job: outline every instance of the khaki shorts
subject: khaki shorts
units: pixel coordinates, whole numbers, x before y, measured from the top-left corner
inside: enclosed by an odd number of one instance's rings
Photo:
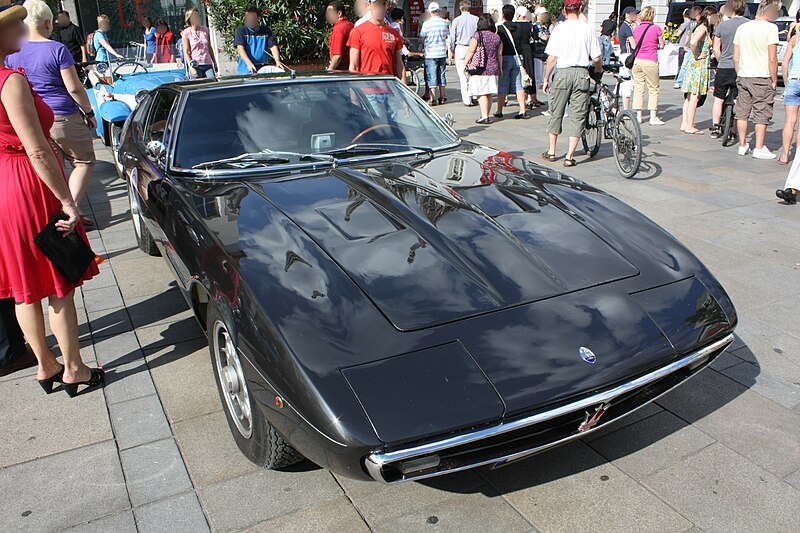
[[[738,94],[734,110],[737,120],[748,120],[752,112],[753,124],[768,124],[772,118],[775,91],[770,78],[743,78],[739,77],[737,81]]]
[[[69,115],[56,115],[54,123],[50,133],[52,143],[58,155],[69,162],[73,167],[80,166],[90,166],[95,164],[95,155],[93,147],[93,132],[84,122],[81,113],[77,113]]]

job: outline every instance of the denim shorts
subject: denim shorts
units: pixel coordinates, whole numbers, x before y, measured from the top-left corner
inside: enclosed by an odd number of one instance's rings
[[[499,80],[498,89],[498,95],[504,95],[511,94],[523,90],[521,71],[517,62],[515,56],[502,56],[502,74]]]
[[[446,86],[446,79],[445,72],[447,65],[447,60],[444,56],[443,58],[425,58],[425,68],[426,80],[429,87],[433,87]]]
[[[785,82],[785,86],[783,98],[785,106],[800,106],[800,79],[791,79]]]

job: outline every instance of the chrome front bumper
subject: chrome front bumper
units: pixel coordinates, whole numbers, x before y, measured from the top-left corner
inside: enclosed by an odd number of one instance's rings
[[[657,398],[685,381],[728,347],[734,338],[731,334],[659,369],[607,390],[562,406],[522,418],[501,423],[491,427],[422,444],[408,448],[385,452],[374,452],[365,458],[366,469],[374,479],[383,483],[393,483],[427,478],[490,464],[500,466],[582,437],[627,415]],[[504,452],[499,444],[496,450],[490,445],[481,450],[481,441],[503,442],[501,437],[512,432],[518,435],[528,429],[533,431],[558,419],[574,416],[582,417],[592,415],[591,409],[600,406],[612,405],[623,399],[634,404],[631,408],[605,419],[588,429],[579,431],[577,425],[572,433],[519,450]],[[454,459],[439,461],[439,454],[452,452]],[[413,471],[412,460],[418,465],[429,465],[422,469]],[[527,437],[523,435],[514,438],[523,443]],[[472,460],[463,463],[465,457],[473,456]],[[664,384],[662,388],[655,388],[656,382]],[[480,454],[489,456],[475,459]],[[472,443],[472,450],[465,449]],[[679,381],[670,382],[669,377]]]

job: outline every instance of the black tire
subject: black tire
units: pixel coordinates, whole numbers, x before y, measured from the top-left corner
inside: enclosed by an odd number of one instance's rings
[[[304,460],[303,456],[293,448],[275,428],[269,423],[257,404],[249,393],[250,385],[244,377],[236,347],[236,341],[231,337],[227,325],[212,302],[208,308],[207,325],[210,353],[218,390],[226,417],[233,437],[240,450],[249,460],[263,468],[272,469],[282,469]],[[232,395],[223,389],[223,382],[232,383],[220,378],[221,375],[237,375],[235,387],[246,400],[232,400]],[[227,354],[218,356],[217,352],[222,344],[231,345],[234,356],[230,358]],[[237,406],[245,405],[245,401],[248,408],[237,411]],[[226,360],[226,366],[222,367],[221,360],[223,356]],[[249,419],[245,415],[239,416],[237,412],[248,413]],[[230,368],[238,366],[235,371]],[[234,358],[236,363],[232,364]]]
[[[140,200],[138,194],[134,189],[134,185],[131,178],[127,183],[131,217],[133,225],[133,230],[139,247],[141,251],[151,256],[161,256],[160,252],[150,232],[147,228],[141,213]]]
[[[118,177],[121,179],[125,179],[124,167],[120,160],[119,151],[120,139],[122,127],[115,124],[110,124],[110,145],[112,150],[115,168]]]
[[[584,133],[582,136],[582,141],[585,152],[589,157],[593,157],[598,153],[602,137],[602,131],[600,126],[601,118],[601,112],[599,104],[594,98],[591,98],[587,115]]]
[[[616,163],[618,170],[623,177],[630,178],[634,176],[638,171],[641,163],[642,155],[642,137],[641,128],[637,118],[631,110],[624,110],[619,113],[615,119],[614,130],[613,149]]]
[[[425,73],[424,68],[418,68],[413,72],[414,80],[416,85],[415,90],[418,96],[422,97],[426,93],[426,88]]]
[[[722,121],[722,146],[727,147],[733,145],[736,141],[736,133],[734,127],[734,106],[726,104],[724,107]]]

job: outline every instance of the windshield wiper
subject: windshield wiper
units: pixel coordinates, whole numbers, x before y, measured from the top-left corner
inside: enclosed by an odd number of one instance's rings
[[[334,162],[335,158],[331,155],[319,154],[304,154],[293,152],[267,151],[245,153],[238,156],[200,163],[191,167],[194,169],[209,169],[222,166],[227,166],[235,168],[246,168],[251,165],[256,164],[272,165],[273,164],[288,164],[292,162],[291,157],[296,157],[299,162],[312,161],[321,161]]]
[[[324,154],[335,156],[358,155],[379,155],[391,152],[390,148],[410,149],[426,153],[432,157],[434,150],[428,147],[422,147],[397,143],[355,143],[343,148],[324,152]]]

